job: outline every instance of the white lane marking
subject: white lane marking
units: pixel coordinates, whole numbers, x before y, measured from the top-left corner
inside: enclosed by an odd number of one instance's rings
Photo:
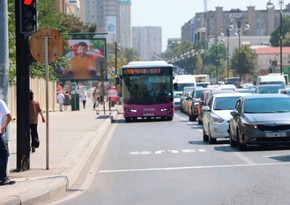
[[[257,164],[255,162],[248,158],[244,155],[239,152],[234,152],[233,154],[235,155],[244,162],[248,164]]]
[[[153,171],[164,171],[177,170],[204,169],[222,168],[226,168],[245,167],[249,167],[268,166],[286,165],[290,165],[290,162],[285,163],[281,162],[283,163],[271,163],[253,164],[245,164],[227,165],[220,165],[202,166],[183,167],[176,167],[158,168],[154,168],[136,169],[129,169],[111,170],[100,170],[99,173],[113,173],[130,172],[134,172]]]
[[[170,154],[187,153],[193,153],[200,152],[204,153],[205,151],[205,149],[184,149],[180,150],[165,150],[149,151],[135,151],[129,152],[129,154],[134,155],[144,155],[155,154],[157,155],[169,153]]]
[[[284,156],[280,154],[275,154],[277,155],[273,155],[261,156],[264,158],[268,158],[275,157]]]

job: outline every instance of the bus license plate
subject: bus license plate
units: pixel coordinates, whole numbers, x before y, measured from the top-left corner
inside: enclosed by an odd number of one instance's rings
[[[266,137],[287,137],[287,133],[285,132],[272,132],[270,133],[266,133]]]
[[[154,113],[144,113],[143,116],[154,116]]]

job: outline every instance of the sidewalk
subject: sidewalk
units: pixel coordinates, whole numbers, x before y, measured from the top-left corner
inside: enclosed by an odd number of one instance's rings
[[[10,173],[9,177],[17,182],[15,185],[0,186],[0,204],[6,205],[27,204],[38,204],[52,197],[61,196],[68,188],[74,184],[88,159],[102,137],[110,127],[111,123],[111,117],[116,118],[119,113],[115,111],[111,111],[111,116],[109,116],[109,111],[104,112],[100,111],[98,116],[92,108],[92,102],[88,101],[85,110],[80,103],[80,111],[72,111],[70,106],[67,111],[61,112],[53,112],[49,113],[49,150],[48,171],[46,168],[47,161],[46,154],[46,124],[39,119],[38,129],[40,141],[40,146],[35,153],[30,153],[30,169],[23,172]],[[10,150],[9,167],[10,171],[16,169],[17,154],[16,153],[16,122],[12,122],[10,126],[11,135],[9,144]],[[122,105],[115,105],[112,110],[118,109],[120,114],[122,110]],[[101,105],[96,109],[103,110]],[[107,103],[104,108],[109,109]]]

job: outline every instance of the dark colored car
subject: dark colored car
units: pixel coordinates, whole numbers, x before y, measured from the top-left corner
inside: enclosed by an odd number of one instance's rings
[[[232,147],[237,146],[241,150],[245,149],[248,145],[265,145],[286,144],[290,144],[290,96],[286,95],[278,94],[251,94],[246,96],[242,96],[238,101],[236,105],[234,110],[231,112],[232,118],[230,119],[229,126],[230,144]]]
[[[192,102],[191,101],[190,107],[188,111],[189,119],[189,121],[196,121],[196,120],[198,117],[198,106],[202,95],[204,91],[208,91],[211,89],[209,88],[197,88],[192,92],[192,96],[191,94],[190,98]]]

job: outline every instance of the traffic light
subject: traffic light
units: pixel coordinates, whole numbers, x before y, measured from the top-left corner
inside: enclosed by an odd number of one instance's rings
[[[20,8],[19,6],[20,14],[19,13],[20,21],[20,32],[27,35],[31,35],[33,33],[37,31],[37,5],[36,1],[38,0],[19,0],[20,2]]]

